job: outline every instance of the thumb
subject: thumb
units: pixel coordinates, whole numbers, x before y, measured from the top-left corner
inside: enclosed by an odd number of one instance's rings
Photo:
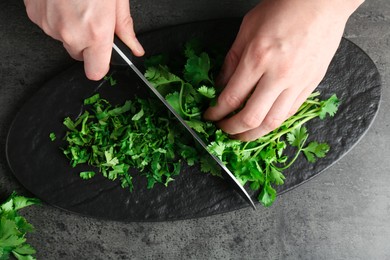
[[[134,30],[133,20],[130,14],[130,5],[129,0],[117,0],[116,7],[116,19],[115,32],[118,37],[130,48],[135,56],[142,56],[145,52],[142,46],[137,39]]]

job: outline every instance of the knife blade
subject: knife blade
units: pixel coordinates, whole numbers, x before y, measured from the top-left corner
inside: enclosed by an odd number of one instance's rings
[[[115,35],[114,39],[113,48],[116,52],[137,75],[154,94],[165,106],[185,128],[187,131],[203,149],[207,155],[211,156],[228,178],[235,189],[241,196],[246,201],[255,209],[255,205],[251,198],[243,186],[239,182],[237,179],[221,160],[209,151],[206,144],[175,110],[165,99],[158,91],[144,76],[141,72],[134,64],[131,60],[129,55],[124,54],[130,52],[129,48],[117,37]]]

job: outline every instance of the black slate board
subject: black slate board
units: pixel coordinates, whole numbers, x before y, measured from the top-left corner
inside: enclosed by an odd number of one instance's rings
[[[81,180],[77,175],[81,168],[72,169],[58,147],[63,144],[61,140],[50,142],[49,133],[54,132],[60,137],[65,132],[61,122],[65,116],[76,117],[83,109],[82,100],[96,92],[115,103],[119,103],[135,95],[140,96],[145,95],[142,84],[133,73],[121,66],[114,56],[116,64],[110,72],[118,82],[117,86],[111,87],[106,81],[92,82],[85,78],[82,64],[78,63],[46,83],[22,108],[16,116],[10,128],[6,148],[7,157],[11,169],[22,185],[37,197],[50,204],[68,211],[94,217],[122,221],[160,221],[201,217],[231,211],[248,206],[244,200],[221,179],[200,173],[199,168],[185,168],[181,175],[167,187],[157,185],[153,190],[146,190],[146,180],[135,177],[134,193],[121,188],[118,182],[111,182],[98,175],[87,181]],[[379,74],[373,62],[361,49],[347,40],[343,39],[324,79],[318,87],[325,99],[335,92],[341,101],[340,109],[334,118],[323,121],[317,119],[307,124],[311,139],[328,142],[332,148],[326,157],[311,165],[302,157],[290,168],[284,172],[287,178],[283,186],[278,187],[278,194],[286,192],[312,178],[333,164],[351,149],[360,139],[370,126],[378,110],[381,94],[381,83]],[[233,41],[240,24],[238,19],[199,22],[166,28],[141,35],[140,40],[149,55],[180,50],[186,41],[194,37],[211,44],[224,43],[227,47]],[[255,201],[257,193],[250,192]],[[137,59],[138,66],[142,63],[142,59]]]

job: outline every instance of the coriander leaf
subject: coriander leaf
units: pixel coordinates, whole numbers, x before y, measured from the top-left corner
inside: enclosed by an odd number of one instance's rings
[[[14,210],[14,206],[12,197],[14,196],[14,192],[7,201],[0,206],[1,210],[1,211],[5,212],[3,211],[12,211]]]
[[[252,181],[250,184],[250,189],[254,190],[255,191],[260,189],[262,185],[263,184],[258,181]]]
[[[6,217],[1,217],[0,222],[0,247],[16,247],[24,243],[26,240],[25,238],[21,236],[21,232],[18,229],[15,222],[12,220],[4,218]]]
[[[80,177],[81,178],[85,180],[90,179],[95,176],[96,173],[93,171],[84,171],[79,173]]]
[[[335,94],[326,100],[321,102],[321,108],[319,116],[321,120],[325,118],[327,114],[331,117],[333,117],[337,111],[338,109],[339,104],[339,100]]]
[[[226,148],[226,144],[222,142],[211,142],[207,147],[209,151],[220,159],[222,160],[222,157],[224,152]]]
[[[196,149],[195,148],[188,145],[179,143],[178,146],[180,149],[180,156],[184,158],[189,166],[193,166],[197,161],[198,163],[198,153]]]
[[[36,259],[30,255],[35,254],[35,250],[29,245],[25,243],[26,241],[25,235],[28,232],[34,231],[34,227],[30,224],[29,224],[25,218],[19,215],[18,210],[25,207],[38,203],[39,203],[39,200],[32,198],[27,198],[22,196],[18,196],[14,191],[10,196],[4,203],[0,205],[0,259],[8,259],[11,252],[17,259],[28,259],[26,258]]]
[[[186,80],[195,86],[198,86],[201,82],[205,82],[212,83],[211,79],[210,79],[208,74],[210,69],[210,62],[209,57],[206,53],[202,52],[199,56],[193,56],[188,59],[186,65],[185,64],[184,79]]]
[[[36,250],[30,245],[26,243],[25,243],[20,246],[16,248],[15,248],[13,252],[22,255],[28,255],[35,254],[36,252]]]
[[[269,168],[271,169],[270,173],[272,181],[277,185],[281,185],[284,184],[285,176],[279,171],[274,167]]]
[[[283,152],[287,146],[285,142],[283,141],[279,141],[278,143],[277,141],[276,148],[278,157],[281,158],[283,153]]]
[[[298,147],[300,147],[306,140],[308,136],[306,127],[302,126],[295,128],[288,133],[287,136],[287,140],[291,146]]]
[[[165,98],[166,100],[172,107],[181,117],[185,117],[185,114],[182,109],[180,103],[180,96],[178,92],[173,92],[173,93],[166,95]]]
[[[208,87],[204,85],[199,88],[198,87],[198,92],[204,96],[211,99],[214,98],[216,93],[215,88],[211,87]]]
[[[23,233],[31,232],[35,230],[33,226],[29,223],[27,221],[24,217],[20,216],[15,216],[15,218],[14,219],[16,224],[19,231]]]
[[[40,200],[33,198],[27,198],[23,196],[16,196],[16,195],[12,198],[14,206],[13,207],[14,210],[18,210],[31,205],[40,204]]]
[[[310,143],[309,143],[307,147],[303,148],[302,150],[306,157],[309,162],[314,162],[316,161],[316,157],[319,158],[323,158],[329,150],[330,148],[328,144],[324,143],[319,143],[314,141]]]
[[[201,171],[204,173],[210,173],[214,176],[220,176],[221,178],[221,170],[220,168],[212,158],[213,157],[207,156],[202,156],[200,159]]]
[[[260,193],[258,198],[259,200],[263,205],[263,206],[268,207],[272,205],[276,198],[276,190],[272,188],[270,184],[268,183],[266,183],[262,190],[262,192]]]
[[[160,66],[156,67],[148,67],[144,75],[148,80],[150,82],[160,91],[160,86],[175,83],[181,83],[182,81],[179,77],[170,72],[168,68],[165,66]]]
[[[195,39],[190,39],[192,40],[187,41],[184,47],[184,54],[187,59],[196,56],[197,54],[201,52],[201,44],[199,40]]]
[[[205,131],[206,123],[202,121],[193,119],[194,120],[185,120],[185,121],[188,125],[189,126],[197,132],[199,133],[203,133],[203,134],[207,135],[207,132]]]
[[[155,67],[162,65],[166,65],[167,62],[169,58],[168,54],[158,54],[160,55],[155,55],[145,59],[144,65],[146,68]]]

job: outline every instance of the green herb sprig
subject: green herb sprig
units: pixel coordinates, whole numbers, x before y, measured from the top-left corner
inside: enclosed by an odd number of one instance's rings
[[[19,210],[25,207],[36,204],[40,204],[40,200],[33,198],[28,198],[21,196],[19,196],[14,192],[4,203],[0,205],[0,258],[1,260],[9,258],[11,254],[20,260],[30,259],[29,260],[36,259],[33,255],[37,252],[33,247],[26,242],[26,233],[34,231],[34,227],[23,217],[19,214]]]

